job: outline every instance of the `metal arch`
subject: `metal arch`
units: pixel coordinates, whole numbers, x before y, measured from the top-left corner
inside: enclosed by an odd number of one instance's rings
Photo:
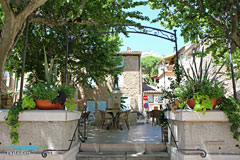
[[[73,42],[79,39],[88,37],[93,36],[104,34],[119,33],[133,33],[142,34],[146,35],[153,36],[170,41],[175,43],[176,57],[176,67],[178,70],[178,58],[177,39],[176,31],[175,29],[173,33],[168,31],[167,31],[156,28],[145,26],[138,25],[124,24],[115,24],[111,25],[106,25],[90,27],[82,30],[80,30],[77,32],[69,34],[68,30],[67,33],[67,44],[66,48],[65,65],[65,82],[67,85],[67,70],[69,50],[69,43],[72,42]],[[111,29],[111,31],[103,31],[95,32],[91,34],[90,31],[97,31],[102,29]]]
[[[176,38],[175,33],[151,27],[138,25],[122,24],[116,24],[114,25],[107,25],[91,27],[87,28],[71,34],[69,35],[70,39],[69,42],[72,42],[77,40],[83,38],[91,36],[99,35],[103,34],[118,33],[135,33],[148,35],[157,37],[168,40],[174,43]],[[112,31],[102,31],[91,34],[87,33],[90,31],[95,31],[103,29],[107,29],[111,27]],[[124,29],[122,28],[125,27]]]

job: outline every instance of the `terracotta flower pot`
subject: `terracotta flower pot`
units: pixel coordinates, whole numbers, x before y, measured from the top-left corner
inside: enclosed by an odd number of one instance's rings
[[[49,101],[45,100],[37,100],[36,98],[35,102],[38,109],[45,110],[51,110],[62,109],[62,106],[60,102],[55,103],[57,104],[53,104]]]
[[[210,101],[211,101],[213,105],[213,109],[214,109],[217,103],[217,99],[210,99]]]
[[[193,109],[195,104],[195,99],[188,99],[187,102],[188,106]],[[210,99],[210,101],[211,101],[213,105],[213,110],[215,108],[217,101],[217,99]]]
[[[193,109],[195,104],[195,99],[188,99],[187,102],[188,106]]]

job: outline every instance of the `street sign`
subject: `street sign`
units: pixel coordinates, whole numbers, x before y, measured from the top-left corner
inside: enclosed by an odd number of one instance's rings
[[[148,108],[149,107],[148,103],[145,103],[144,106],[144,108]]]
[[[146,95],[144,95],[143,98],[143,100],[147,101],[148,100],[148,96]]]

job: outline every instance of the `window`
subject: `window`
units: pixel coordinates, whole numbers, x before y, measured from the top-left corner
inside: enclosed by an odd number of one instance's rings
[[[150,103],[154,103],[154,96],[152,95],[148,95],[148,102]]]
[[[157,101],[158,103],[162,103],[163,102],[163,98],[162,95],[158,95]]]

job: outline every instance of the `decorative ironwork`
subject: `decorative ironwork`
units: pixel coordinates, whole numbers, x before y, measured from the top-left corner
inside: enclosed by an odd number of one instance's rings
[[[135,33],[148,35],[153,36],[171,41],[171,42],[175,42],[176,40],[176,36],[174,31],[174,33],[167,31],[151,27],[138,25],[122,24],[116,24],[114,25],[108,25],[91,27],[81,30],[75,33],[70,34],[69,36],[70,40],[69,40],[70,42],[75,41],[82,38],[86,38],[86,37],[99,35],[103,34],[122,33]]]
[[[69,43],[83,38],[105,34],[122,33],[134,33],[147,35],[156,37],[170,41],[175,43],[176,57],[176,63],[178,64],[178,57],[177,38],[176,31],[175,29],[173,33],[168,31],[146,26],[137,25],[125,24],[115,24],[113,25],[109,25],[97,26],[86,28],[77,32],[69,34],[68,30],[67,33],[67,43],[66,47],[65,66],[65,82],[67,85],[67,69],[69,50]],[[179,66],[177,65],[176,65],[177,68]]]

